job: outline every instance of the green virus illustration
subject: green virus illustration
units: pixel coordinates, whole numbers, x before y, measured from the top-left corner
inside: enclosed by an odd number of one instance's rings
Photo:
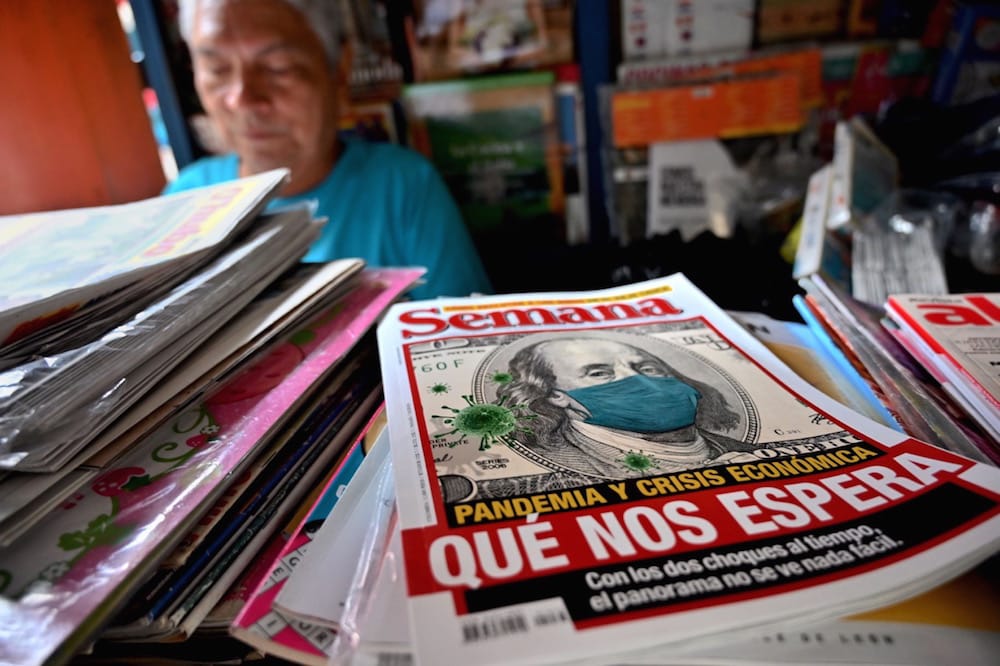
[[[642,453],[635,451],[629,451],[621,461],[626,468],[633,470],[642,472],[658,466],[654,459]]]
[[[528,430],[522,425],[522,421],[537,418],[534,414],[526,413],[526,408],[522,405],[505,405],[505,397],[496,403],[476,403],[471,395],[462,395],[467,405],[463,408],[443,407],[453,414],[445,416],[431,416],[438,418],[453,429],[440,436],[446,437],[456,434],[460,437],[449,445],[453,446],[464,443],[468,437],[476,437],[480,439],[479,450],[483,451],[498,443],[513,444],[513,434],[518,431],[524,432]]]
[[[507,384],[513,381],[513,375],[510,373],[499,371],[491,375],[491,380],[495,383],[500,385]]]
[[[434,394],[444,394],[450,392],[451,388],[449,384],[445,383],[437,383],[429,387],[430,392]]]

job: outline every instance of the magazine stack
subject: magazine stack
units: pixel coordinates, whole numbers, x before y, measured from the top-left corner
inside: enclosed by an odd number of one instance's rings
[[[306,207],[264,211],[288,175],[281,171],[116,207],[62,211],[0,219],[5,280],[0,309],[4,342],[0,350],[0,465],[6,471],[0,481],[0,663],[63,663],[73,658],[132,663],[151,654],[164,659],[166,642],[185,646],[263,549],[331,477],[357,468],[357,451],[384,409],[373,327],[386,308],[417,282],[423,269],[372,269],[356,258],[315,265],[299,263],[323,225]]]
[[[890,329],[900,343],[940,384],[957,404],[996,441],[1000,443],[1000,293],[967,293],[939,295],[893,294],[886,300],[886,313],[895,327]]]
[[[806,293],[796,304],[805,319],[813,322],[816,331],[828,335],[864,375],[879,399],[891,413],[902,430],[924,440],[975,460],[994,465],[1000,464],[1000,445],[987,428],[970,415],[919,359],[908,350],[903,341],[894,331],[885,309],[853,298],[844,285],[817,273],[799,281]]]
[[[933,620],[896,636],[905,643],[875,656],[877,639],[840,653],[823,641],[850,643],[851,631],[891,627],[895,610],[958,584],[971,589],[1000,543],[1000,470],[919,439],[848,408],[811,385],[681,274],[642,283],[594,292],[529,294],[407,303],[394,305],[378,328],[397,512],[385,512],[384,568],[405,582],[405,601],[415,664],[680,663],[703,660],[823,662],[833,657],[885,663],[928,663],[930,642],[919,637],[947,635]],[[998,646],[996,628],[979,625],[962,634],[961,660],[986,664]],[[379,608],[378,594],[353,604],[362,612],[349,618],[355,655],[364,650],[364,607]],[[359,575],[357,589],[385,590],[378,577]],[[997,604],[984,591],[965,602],[986,609]]]
[[[306,665],[363,663],[444,664],[935,663],[992,664],[1000,648],[1000,603],[994,593],[1000,528],[1000,475],[983,440],[968,436],[995,423],[984,408],[967,428],[912,379],[913,369],[875,349],[885,335],[925,353],[958,356],[942,339],[891,332],[872,312],[816,275],[808,277],[804,311],[832,324],[824,329],[722,310],[682,274],[607,290],[407,301],[424,269],[368,267],[354,258],[319,265],[298,263],[322,224],[303,209],[264,212],[286,175],[277,173],[117,208],[46,213],[61,230],[35,248],[26,217],[1,220],[17,263],[52,258],[47,271],[12,272],[3,305],[0,513],[0,661],[7,663],[233,663],[271,656]],[[955,323],[960,304],[900,296],[930,321]],[[107,248],[104,262],[76,265],[59,241],[77,237]],[[962,305],[965,323],[992,322],[997,300],[985,294]],[[959,378],[990,382],[987,354],[983,371],[931,368],[964,395]],[[991,347],[985,326],[950,338],[966,352]],[[884,401],[891,390],[924,402]]]

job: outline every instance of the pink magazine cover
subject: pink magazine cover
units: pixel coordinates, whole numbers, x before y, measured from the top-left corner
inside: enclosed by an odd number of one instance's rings
[[[176,414],[11,546],[0,550],[0,663],[35,664],[64,660],[84,645],[193,525],[251,458],[250,454],[313,384],[346,355],[389,305],[419,278],[423,269],[374,269],[364,271],[352,292],[303,329],[291,334],[262,360],[207,396]]]

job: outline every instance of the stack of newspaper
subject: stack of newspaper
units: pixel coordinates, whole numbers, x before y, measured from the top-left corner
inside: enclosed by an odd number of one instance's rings
[[[225,184],[117,207],[43,214],[56,230],[35,236],[25,232],[42,216],[8,217],[0,228],[23,272],[2,297],[9,343],[4,346],[0,416],[0,462],[7,470],[0,480],[0,555],[4,579],[0,592],[0,662],[34,664],[63,662],[94,641],[123,648],[127,663],[141,658],[142,646],[191,638],[274,534],[325,479],[343,466],[383,409],[373,329],[378,317],[419,279],[423,269],[367,269],[359,258],[320,264],[298,263],[323,224],[305,207],[262,212],[288,174],[278,171]],[[51,270],[28,272],[23,263],[44,254],[34,243],[72,237],[106,249],[77,260],[72,271],[53,259]]]
[[[378,330],[397,512],[384,511],[381,568],[405,579],[405,600],[411,653],[417,664],[770,662],[935,663],[935,647],[921,635],[946,637],[942,624],[956,625],[954,663],[990,663],[998,646],[997,626],[961,626],[958,615],[934,622],[933,611],[956,613],[955,605],[928,598],[921,627],[889,634],[881,644],[851,645],[851,633],[876,627],[858,613],[917,598],[963,576],[988,559],[1000,548],[1000,470],[901,433],[840,404],[804,380],[682,275],[597,292],[533,294],[406,303],[392,307]],[[340,651],[362,657],[367,614],[380,610],[378,576],[360,570],[342,622]],[[996,607],[988,592],[967,603]],[[394,520],[399,523],[399,543],[392,542]],[[909,642],[890,650],[894,638]]]
[[[876,421],[891,421],[863,386],[838,387],[839,367],[808,338],[810,328],[747,313],[723,313],[681,275],[613,290],[572,294],[540,294],[410,303],[391,308],[379,331],[389,426],[363,458],[349,486],[335,476],[216,609],[216,617],[246,646],[305,665],[376,663],[770,664],[774,663],[937,664],[945,653],[950,663],[988,666],[1000,649],[1000,601],[995,590],[999,478],[996,470],[922,443]],[[844,405],[873,413],[871,420],[821,394],[818,385]]]
[[[996,457],[1000,458],[1000,293],[937,294],[891,294],[886,303],[886,313],[896,327],[889,328],[903,347],[920,362],[955,402],[989,434],[998,448]]]
[[[341,463],[346,451],[381,411],[381,386],[371,330],[380,314],[420,278],[421,269],[371,270],[358,258],[317,265],[297,263],[322,227],[305,206],[268,214],[260,212],[287,175],[284,171],[93,213],[106,233],[155,217],[165,226],[146,225],[144,241],[71,278],[38,272],[33,294],[57,304],[79,302],[61,334],[35,325],[38,334],[23,335],[7,349],[32,349],[29,356],[14,355],[1,376],[0,441],[6,473],[0,480],[0,628],[0,662],[31,664],[63,662],[102,633],[109,640],[176,640],[190,636],[281,523],[320,479]],[[26,287],[5,300],[22,320],[31,309]],[[68,293],[76,278],[87,287],[85,298]],[[87,218],[87,211],[71,211],[51,217]],[[32,237],[19,235],[17,248],[30,247]],[[23,220],[13,218],[4,231],[20,229]]]
[[[0,552],[10,579],[0,609],[0,655],[5,661],[24,664],[57,661],[77,651],[106,625],[101,645],[123,640],[127,663],[134,663],[145,648],[162,657],[160,641],[175,643],[193,635],[231,585],[319,481],[344,462],[348,445],[366,431],[379,412],[381,389],[369,331],[382,311],[414,282],[420,270],[363,270],[334,301],[313,309],[209,388],[170,400],[166,416],[98,470],[97,475]],[[21,640],[5,628],[31,624],[39,628],[32,640]]]
[[[799,280],[806,294],[794,304],[818,334],[828,336],[862,373],[872,388],[903,430],[911,435],[975,460],[996,465],[1000,464],[1000,447],[988,428],[973,418],[921,362],[906,349],[901,338],[894,333],[884,308],[870,305],[853,298],[842,285],[819,274]]]
[[[190,191],[125,205],[35,213],[0,218],[0,235],[4,247],[0,275],[5,288],[0,296],[0,367],[8,367],[36,356],[80,345],[93,340],[95,331],[107,330],[143,308],[139,305],[170,289],[223,250],[228,242],[251,224],[270,196],[287,179],[287,171],[279,170],[219,187]]]
[[[10,366],[0,377],[3,393],[0,422],[0,468],[51,473],[59,469],[178,362],[229,320],[304,253],[319,228],[305,208],[261,220],[248,234],[238,236],[287,176],[286,171],[276,171],[233,184],[111,208],[87,209],[4,219],[2,226],[6,239],[3,265],[14,269],[7,277],[2,316],[9,344],[4,359]],[[137,308],[122,304],[140,302]]]
[[[8,343],[0,351],[6,369],[0,373],[0,468],[8,470],[0,480],[0,544],[7,544],[92,476],[94,466],[84,464],[112,443],[120,443],[123,425],[140,421],[154,408],[130,409],[191,352],[228,322],[304,253],[320,226],[304,208],[266,217],[258,213],[288,176],[283,169],[228,184],[119,206],[14,216],[0,219],[0,232],[5,240],[2,263],[5,277],[0,316]]]
[[[600,292],[459,299],[395,305],[379,329],[389,428],[375,416],[256,556],[190,632],[188,621],[178,627],[189,640],[148,649],[141,655],[187,661],[280,657],[305,665],[365,663],[570,663],[603,664],[779,663],[934,664],[945,649],[951,663],[987,666],[1000,648],[999,600],[989,592],[996,571],[975,565],[997,551],[997,471],[908,438],[830,400],[767,350],[795,346],[785,357],[819,386],[798,352],[814,353],[800,330],[791,344],[783,323],[745,312],[731,318],[679,275],[666,279]],[[135,662],[135,645],[101,642],[93,658]],[[629,399],[602,414],[594,387],[624,391]],[[827,388],[843,403],[864,406],[870,398],[837,388],[835,379]],[[152,580],[172,577],[185,547],[182,543]],[[139,625],[114,626],[105,635],[123,639]],[[577,411],[554,429],[549,422],[565,406]],[[560,388],[533,391],[526,383],[550,381]],[[648,413],[674,421],[655,430]],[[683,394],[667,408],[665,386]],[[659,384],[658,397],[634,394]],[[682,411],[694,419],[692,426],[676,423]]]

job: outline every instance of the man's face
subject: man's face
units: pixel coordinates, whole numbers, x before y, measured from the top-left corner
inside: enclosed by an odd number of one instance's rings
[[[201,0],[196,11],[190,41],[197,93],[225,143],[240,156],[240,175],[248,175],[279,167],[289,167],[292,172],[292,181],[284,193],[292,194],[312,187],[325,177],[333,165],[338,110],[336,80],[339,75],[328,63],[321,42],[300,13],[280,0]]]
[[[541,343],[538,350],[555,375],[555,385],[547,396],[548,402],[561,409],[571,421],[587,423],[651,442],[669,443],[690,442],[695,435],[695,422],[699,395],[695,389],[676,376],[664,362],[648,353],[624,343],[607,340],[555,340]],[[623,385],[601,389],[597,386],[644,376],[648,381],[627,382]]]
[[[538,351],[546,359],[556,378],[556,390],[565,391],[620,380],[635,375],[662,377],[669,374],[663,363],[650,355],[626,344],[612,341],[591,339],[587,340],[558,340],[542,343]]]

